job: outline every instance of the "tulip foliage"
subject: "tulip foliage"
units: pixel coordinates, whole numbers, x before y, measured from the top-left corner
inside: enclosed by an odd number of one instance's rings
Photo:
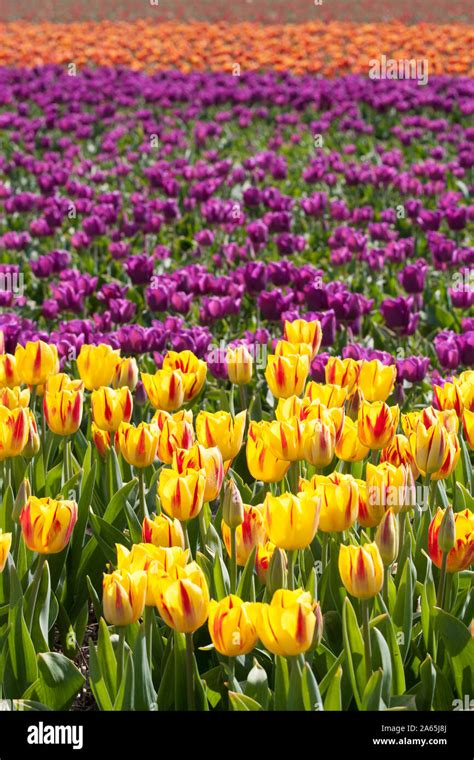
[[[9,358],[16,379],[8,405],[1,405],[3,503],[1,511],[0,556],[3,632],[1,661],[3,693],[18,705],[40,705],[63,710],[87,692],[100,710],[325,710],[446,709],[474,679],[473,620],[474,505],[471,458],[473,374],[468,371],[437,387],[425,407],[405,412],[392,401],[397,370],[376,360],[330,359],[322,383],[308,380],[308,357],[316,357],[322,336],[319,321],[286,321],[284,335],[263,369],[255,366],[248,352],[226,351],[230,381],[221,389],[208,375],[207,364],[189,351],[169,352],[155,376],[105,345],[86,345],[67,373],[59,373],[56,354],[44,342],[30,342]],[[142,377],[144,397],[138,398],[137,383]]]

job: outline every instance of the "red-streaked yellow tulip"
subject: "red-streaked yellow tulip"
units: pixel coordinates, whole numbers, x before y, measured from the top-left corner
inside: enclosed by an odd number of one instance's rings
[[[337,457],[343,461],[348,462],[355,462],[360,461],[366,458],[370,450],[360,442],[358,434],[358,424],[346,415],[344,419],[344,422],[341,434],[336,444],[335,451]]]
[[[22,379],[20,377],[15,356],[11,354],[0,354],[0,387],[7,387],[12,388],[18,386],[22,383]]]
[[[129,572],[143,571],[147,572],[147,589],[145,606],[155,606],[155,601],[153,591],[153,582],[164,573],[169,573],[174,565],[184,567],[187,563],[189,555],[189,550],[184,550],[180,547],[158,547],[149,543],[133,544],[130,550],[120,544],[116,544],[117,556],[117,569]]]
[[[130,421],[133,409],[133,403],[131,393],[128,387],[125,386],[117,390],[107,387],[102,387],[92,392],[91,397],[91,406],[94,423],[101,429],[110,432],[114,432],[118,430],[119,425],[123,422],[127,423]]]
[[[294,355],[285,357],[273,355],[269,355],[265,372],[265,377],[271,392],[275,398],[288,398],[294,395],[299,396],[303,391],[309,371],[309,358],[305,356]]]
[[[196,433],[199,443],[208,448],[217,446],[221,452],[223,461],[227,462],[235,458],[239,452],[242,445],[246,421],[246,412],[245,410],[237,414],[234,419],[230,413],[223,411],[212,413],[204,411],[199,412],[196,419]]]
[[[266,541],[266,532],[264,524],[263,505],[259,505],[253,506],[244,504],[244,519],[242,523],[236,527],[236,561],[239,566],[245,566],[247,560],[255,546]],[[231,556],[231,531],[228,525],[223,521],[221,527],[222,535],[228,555]]]
[[[318,528],[321,505],[321,497],[314,492],[299,492],[297,496],[288,492],[276,497],[267,492],[264,504],[264,511],[265,527],[270,541],[280,548],[287,550],[304,549],[312,542]]]
[[[464,436],[471,450],[474,450],[474,411],[469,411],[468,409],[464,409],[462,421],[463,423]]]
[[[29,410],[21,408],[10,410],[4,406],[0,406],[0,461],[20,455],[27,444],[29,435]]]
[[[110,386],[114,377],[115,369],[121,358],[119,350],[114,350],[109,344],[100,344],[96,345],[88,344],[84,344],[81,348],[77,360],[78,371],[86,389],[90,391],[95,390],[103,386]]]
[[[111,438],[110,433],[99,428],[92,421],[91,432],[93,441],[101,457],[105,457],[110,449],[111,443]]]
[[[151,404],[154,408],[170,412],[178,410],[184,402],[184,385],[181,371],[162,369],[153,374],[142,373],[141,377],[146,393]]]
[[[359,410],[358,423],[358,430],[359,438],[362,444],[372,450],[377,450],[387,447],[391,442],[397,430],[399,418],[399,406],[390,407],[382,401],[370,403],[363,401]]]
[[[104,616],[108,623],[117,626],[126,626],[138,621],[143,614],[145,604],[147,588],[147,573],[143,571],[136,571],[131,573],[126,570],[117,570],[111,573],[103,575],[103,608]]]
[[[391,365],[385,365],[376,359],[369,361],[363,361],[360,370],[357,382],[358,387],[362,390],[365,400],[369,402],[384,401],[389,397],[393,390],[397,373],[395,364]]]
[[[51,431],[57,435],[68,436],[76,433],[81,424],[83,408],[83,396],[81,391],[67,390],[62,390],[55,393],[45,391],[43,398],[43,408],[46,422]]]
[[[186,403],[193,400],[200,392],[206,380],[207,366],[205,362],[197,358],[194,353],[188,350],[185,350],[180,352],[170,351],[164,357],[162,368],[165,370],[180,370],[183,378],[184,392],[184,400]]]
[[[268,541],[264,543],[259,543],[257,547],[255,563],[257,574],[260,581],[265,584],[267,581],[270,564],[274,552],[277,548],[272,542]]]
[[[56,374],[59,370],[59,361],[57,347],[53,344],[48,344],[41,340],[36,341],[28,341],[24,347],[18,344],[15,350],[15,357],[18,373],[22,382],[34,386],[44,384],[50,375]]]
[[[29,388],[22,389],[18,386],[12,388],[6,387],[0,388],[0,404],[6,407],[10,410],[28,407],[30,399],[30,392]]]
[[[375,542],[366,544],[362,547],[352,545],[340,547],[338,565],[341,579],[348,593],[359,599],[369,599],[378,594],[382,589],[384,574],[384,567],[378,547]]]
[[[335,384],[325,383],[318,383],[314,381],[310,381],[306,387],[304,397],[309,399],[312,403],[317,402],[324,405],[328,408],[341,407],[344,405],[347,395],[347,388],[345,388]]]
[[[346,388],[348,393],[351,393],[357,383],[362,363],[351,358],[341,359],[338,357],[330,357],[325,368],[325,377],[326,383],[335,384],[340,386]]]
[[[438,409],[442,411],[450,410],[454,410],[459,418],[462,416],[464,405],[461,388],[458,383],[445,382],[442,386],[435,384],[433,386],[433,399]]]
[[[172,469],[164,468],[160,474],[158,492],[162,508],[171,518],[176,518],[182,522],[195,518],[201,510],[204,502],[204,495],[206,479],[205,470],[198,470],[190,469],[180,473]]]
[[[321,509],[319,519],[319,530],[323,532],[341,532],[349,529],[357,519],[359,506],[357,481],[350,475],[334,472],[328,476],[316,475],[309,481],[302,481],[301,488],[306,492],[316,494],[321,501]]]
[[[322,468],[328,466],[332,461],[334,457],[336,440],[336,432],[334,424],[324,424],[321,420],[317,419],[306,423],[304,428],[302,446],[303,458],[310,464],[318,468]]]
[[[409,484],[406,465],[396,467],[387,462],[376,465],[367,462],[366,473],[366,500],[367,514],[361,524],[365,527],[372,527],[378,525],[388,508],[392,508],[397,513],[406,509],[408,502],[411,507],[413,501],[408,491]]]
[[[419,421],[415,432],[410,435],[410,445],[412,454],[417,468],[423,475],[432,474],[440,470],[446,457],[448,450],[448,433],[446,429],[440,422],[436,422],[427,429],[421,420]]]
[[[209,618],[208,623],[210,636],[217,651],[222,655],[229,657],[234,657],[246,654],[253,650],[257,642],[256,621],[259,605],[248,602],[244,602],[238,597],[234,595],[229,595],[218,602],[212,599],[209,606]]]
[[[162,618],[168,626],[182,633],[192,633],[203,625],[207,620],[209,609],[209,591],[204,574],[196,562],[192,562],[182,568],[176,565],[172,567],[170,573],[157,578],[152,587],[155,598],[155,603]]]
[[[281,589],[275,592],[270,604],[262,604],[258,607],[257,626],[258,637],[264,645],[267,650],[276,655],[285,656],[295,656],[305,652],[311,647],[317,621],[315,611],[317,604],[313,601],[310,593],[302,589],[298,589],[293,591]]]
[[[149,466],[154,462],[157,452],[159,433],[158,427],[154,424],[149,424],[142,422],[136,427],[128,423],[123,422],[119,425],[116,441],[120,452],[124,458],[129,464],[139,468],[144,468]]]
[[[222,456],[220,450],[216,447],[207,448],[198,443],[195,443],[187,449],[179,449],[175,450],[173,455],[172,466],[177,472],[181,473],[189,469],[204,470],[206,475],[206,481],[204,493],[204,502],[209,502],[215,500],[220,493],[224,477],[224,466]]]
[[[11,546],[12,540],[12,533],[3,533],[0,529],[0,572],[3,572],[7,561]]]
[[[470,565],[474,562],[474,513],[467,509],[463,511],[454,513],[455,529],[455,543],[452,549],[448,552],[446,570],[450,573],[458,572],[468,569]],[[429,554],[434,564],[441,569],[443,553],[438,542],[440,528],[445,512],[446,511],[439,508],[430,524],[428,534],[428,546]]]
[[[72,379],[65,373],[59,373],[49,376],[42,389],[43,393],[48,392],[54,394],[64,390],[75,391],[84,391],[84,384],[82,380],[78,379]],[[37,389],[39,392],[40,388]]]
[[[48,497],[40,498],[31,495],[20,514],[20,522],[25,543],[30,550],[43,554],[54,554],[62,551],[68,543],[77,520],[77,502],[70,500],[56,500]]]
[[[293,344],[309,344],[311,347],[311,358],[313,358],[318,354],[322,339],[322,332],[321,323],[317,320],[307,321],[303,319],[297,319],[292,321],[286,320],[284,324],[284,336],[285,340]]]
[[[266,443],[264,439],[264,429],[267,423],[251,421],[250,423],[246,446],[246,451],[247,465],[250,473],[255,480],[259,480],[266,483],[281,481],[289,469],[290,463],[275,457],[269,446]]]
[[[142,538],[143,542],[152,544],[156,546],[185,548],[185,542],[183,530],[179,520],[171,518],[164,514],[159,514],[152,519],[145,516],[142,527]]]
[[[251,353],[243,343],[234,347],[228,347],[226,353],[226,364],[228,377],[232,384],[243,385],[250,383],[252,378],[253,364],[253,359]]]
[[[126,387],[133,392],[135,389],[138,381],[139,375],[138,367],[136,359],[132,357],[120,358],[115,367],[112,380],[112,384],[115,389]]]
[[[261,429],[263,440],[268,447],[276,459],[292,462],[303,459],[303,432],[304,426],[295,416],[284,422],[274,421],[268,423],[264,422]]]
[[[418,479],[419,472],[416,466],[411,449],[409,440],[406,435],[400,434],[396,434],[390,444],[381,451],[380,460],[381,463],[388,462],[397,468],[402,465],[406,465],[410,467],[412,471],[414,480]]]

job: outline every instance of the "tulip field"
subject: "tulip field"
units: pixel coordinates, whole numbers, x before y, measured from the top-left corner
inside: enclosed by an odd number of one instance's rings
[[[244,26],[166,15],[167,35],[146,20],[101,21],[59,18],[60,24],[5,19],[0,41],[0,696],[18,711],[456,711],[474,705],[474,123],[473,33],[462,2],[454,38],[434,14],[432,23],[344,21],[343,2],[326,22],[298,18],[302,4],[293,3],[298,25],[267,29],[256,15]],[[419,62],[409,76],[385,76],[368,61],[398,52]]]

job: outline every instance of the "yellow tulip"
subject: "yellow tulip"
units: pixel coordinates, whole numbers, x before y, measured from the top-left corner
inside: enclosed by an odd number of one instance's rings
[[[112,384],[115,389],[126,387],[133,392],[135,389],[138,381],[139,373],[136,359],[132,357],[126,357],[119,360],[115,367],[112,380]]]
[[[277,482],[281,481],[289,469],[290,463],[275,457],[270,448],[264,441],[264,437],[263,430],[266,423],[251,421],[250,423],[246,446],[246,450],[247,466],[252,477],[263,482]]]
[[[448,552],[447,559],[446,570],[450,573],[459,572],[468,569],[474,561],[474,513],[467,509],[463,511],[454,513],[455,529],[455,542],[453,548]],[[431,559],[438,568],[442,568],[443,553],[439,545],[438,540],[439,532],[445,512],[445,510],[438,508],[434,517],[430,524],[428,534],[428,548]]]
[[[199,359],[189,350],[179,352],[169,351],[164,358],[162,366],[163,370],[180,370],[182,374],[184,389],[184,402],[192,401],[200,392],[206,380],[207,366],[205,362]]]
[[[62,551],[68,543],[77,519],[77,502],[69,500],[56,500],[48,497],[40,498],[31,495],[20,514],[20,522],[25,543],[30,550],[45,554],[54,554]]]
[[[29,435],[29,419],[28,410],[21,408],[10,410],[4,406],[0,406],[0,461],[20,455],[27,444]]]
[[[184,385],[181,371],[162,369],[153,374],[141,373],[141,378],[146,392],[152,406],[156,409],[160,409],[170,412],[178,410],[182,405],[184,401]]]
[[[59,373],[49,376],[43,387],[43,393],[47,392],[55,394],[63,390],[76,391],[84,391],[84,384],[82,380],[78,379],[72,379],[65,373],[57,372]]]
[[[448,433],[447,436],[445,457],[441,466],[438,470],[431,474],[431,479],[436,480],[440,480],[445,479],[450,476],[456,467],[459,460],[461,451],[459,441],[457,435],[453,433]]]
[[[198,515],[202,508],[204,501],[204,494],[206,479],[205,470],[187,470],[182,473],[166,468],[161,471],[159,480],[158,493],[162,508],[171,518],[176,518],[182,522],[192,519]]]
[[[303,434],[302,448],[303,454],[303,458],[310,464],[319,468],[327,467],[332,461],[334,457],[336,440],[336,433],[334,424],[324,424],[321,420],[317,419],[316,420],[306,423]]]
[[[313,356],[313,350],[311,344],[303,343],[291,343],[285,340],[279,340],[276,344],[274,350],[275,356],[280,357],[306,356],[310,363]]]
[[[353,391],[355,385],[357,384],[362,362],[351,358],[341,359],[338,357],[330,357],[325,368],[325,377],[326,383],[335,384],[345,388],[349,394]]]
[[[253,364],[253,359],[247,347],[243,343],[233,348],[228,346],[226,354],[226,363],[228,376],[231,383],[238,385],[242,385],[250,383],[252,378]]]
[[[420,421],[426,429],[438,423],[442,425],[448,433],[458,433],[459,427],[459,421],[455,410],[436,410],[431,406],[420,411],[408,413],[403,415],[401,420],[403,432],[409,438],[412,433],[416,432],[417,426]]]
[[[217,446],[221,452],[224,462],[227,462],[235,458],[239,452],[242,445],[246,420],[246,412],[245,410],[237,414],[234,419],[229,412],[221,411],[213,413],[202,411],[197,415],[196,422],[196,432],[199,443],[208,448]]]
[[[67,390],[62,390],[55,393],[45,391],[43,398],[43,408],[46,422],[51,431],[57,435],[68,436],[76,433],[81,424],[83,408],[83,396],[81,391]]]
[[[285,357],[273,355],[269,355],[265,372],[265,377],[271,392],[275,398],[288,398],[294,395],[298,396],[302,393],[309,371],[309,360],[307,356],[302,356],[294,355]]]
[[[262,604],[258,607],[257,624],[257,635],[267,650],[276,655],[285,656],[295,656],[305,652],[311,647],[317,621],[315,611],[317,605],[313,601],[310,593],[301,589],[293,591],[281,589],[275,592],[270,604]]]
[[[222,456],[219,449],[216,447],[207,448],[198,443],[195,443],[187,449],[176,449],[173,454],[172,466],[177,472],[182,473],[188,469],[201,470],[205,470],[206,480],[204,492],[204,502],[214,501],[220,493],[224,477],[224,466]]]
[[[462,416],[464,405],[461,388],[458,383],[445,382],[443,386],[437,384],[433,385],[433,397],[439,410],[443,411],[454,410],[459,418]]]
[[[236,527],[236,561],[239,566],[245,566],[246,563],[253,549],[259,544],[265,542],[266,538],[266,534],[262,505],[253,506],[244,504],[244,519],[242,523]],[[221,525],[222,536],[228,555],[231,556],[231,531],[228,525],[223,521]]]
[[[322,332],[321,323],[317,320],[307,321],[303,319],[296,319],[291,322],[286,320],[284,324],[284,336],[285,340],[293,344],[309,344],[311,347],[311,358],[313,358],[318,354],[322,339]]]
[[[120,452],[124,458],[129,464],[139,468],[144,468],[150,466],[155,460],[158,446],[159,428],[154,424],[149,424],[142,422],[136,427],[128,423],[123,422],[119,425],[116,441]]]
[[[359,599],[369,599],[378,594],[382,589],[384,574],[384,567],[378,547],[375,542],[366,544],[362,547],[350,545],[349,546],[341,545],[338,562],[341,579],[348,593]]]
[[[26,409],[28,425],[28,434],[26,443],[21,452],[22,456],[29,458],[36,456],[40,449],[40,439],[35,416],[30,408]]]
[[[319,383],[312,381],[307,384],[304,396],[309,399],[312,403],[318,402],[328,408],[341,407],[344,405],[347,395],[347,388],[345,388],[335,384],[325,383]]]
[[[413,455],[411,451],[409,440],[406,435],[400,434],[396,434],[390,444],[381,451],[380,460],[381,463],[388,462],[396,467],[403,465],[408,465],[411,469],[415,480],[418,478],[419,472],[416,466]]]
[[[469,411],[468,409],[464,409],[462,421],[465,438],[471,450],[474,450],[474,411]]]
[[[255,563],[257,574],[260,581],[265,584],[267,581],[270,564],[273,554],[276,549],[275,545],[269,541],[258,543],[257,547]]]
[[[277,496],[267,493],[264,504],[264,515],[266,531],[271,542],[280,548],[288,550],[302,549],[307,547],[312,541],[318,528],[321,505],[321,499],[319,495],[313,492],[301,492],[297,495],[287,493]]]
[[[18,344],[15,350],[15,357],[17,369],[22,382],[31,385],[37,385],[44,384],[50,375],[56,374],[59,370],[59,363],[57,347],[53,344],[48,344],[41,340],[36,341],[28,341],[24,347]]]
[[[341,434],[344,423],[345,415],[344,407],[336,407],[328,408],[323,404],[317,401],[312,402],[308,399],[304,398],[302,404],[299,415],[300,420],[304,422],[310,422],[315,420],[319,420],[326,425],[333,425],[335,429],[335,437],[337,442]]]
[[[117,390],[107,387],[102,387],[92,392],[91,397],[91,408],[94,423],[101,429],[110,432],[114,432],[118,430],[119,425],[123,422],[127,423],[130,421],[133,409],[132,397],[129,388],[125,386]]]
[[[202,571],[194,561],[182,568],[176,565],[171,568],[170,574],[157,578],[153,585],[153,592],[155,596],[155,603],[162,618],[168,626],[182,633],[192,633],[203,625],[207,620],[209,609],[209,591],[205,577]]]
[[[366,494],[367,516],[361,524],[365,527],[372,527],[378,525],[388,509],[392,508],[395,513],[405,510],[407,506],[412,506],[412,498],[410,498],[407,468],[404,464],[396,467],[387,462],[376,465],[367,462],[366,473]]]
[[[111,442],[111,438],[110,433],[99,428],[92,421],[91,430],[92,438],[95,445],[101,457],[105,457],[107,453],[110,449]]]
[[[103,574],[103,608],[104,616],[108,623],[118,626],[127,626],[139,620],[143,613],[145,604],[147,587],[147,574],[143,571],[136,571],[131,573],[126,570],[117,570],[109,574]]]
[[[164,514],[159,514],[152,519],[145,517],[143,522],[142,531],[142,538],[143,542],[152,544],[156,546],[169,547],[175,546],[185,549],[185,542],[183,530],[179,520],[171,518]]]
[[[359,505],[359,492],[356,480],[351,475],[334,472],[328,476],[316,475],[309,481],[303,481],[301,486],[305,492],[317,494],[321,501],[321,508],[319,520],[319,529],[323,532],[341,532],[349,529],[357,520]]]
[[[121,358],[119,350],[114,350],[109,344],[100,344],[96,345],[88,344],[84,344],[81,349],[77,359],[77,365],[80,377],[84,383],[85,388],[90,391],[98,389],[103,386],[110,386],[114,377],[115,369]]]
[[[358,387],[362,390],[365,400],[369,402],[384,401],[389,397],[393,390],[397,373],[395,364],[385,365],[377,359],[369,361],[363,361],[360,370],[357,382]]]
[[[474,381],[468,381],[470,382],[460,383],[459,385],[462,401],[462,405],[463,409],[469,411],[474,412]]]
[[[138,571],[143,571],[147,573],[147,588],[145,606],[155,606],[155,601],[153,591],[153,585],[163,573],[169,573],[173,565],[184,567],[187,563],[189,555],[189,550],[184,550],[180,547],[158,547],[149,543],[133,544],[130,550],[120,544],[116,544],[117,554],[117,569],[131,573]]]
[[[284,422],[274,421],[262,424],[261,429],[262,437],[264,442],[276,459],[283,460],[291,462],[298,461],[303,458],[303,426],[295,416]]]
[[[397,430],[399,418],[399,406],[390,407],[382,401],[370,403],[363,401],[359,410],[358,423],[358,430],[359,438],[362,444],[372,450],[376,450],[384,448],[390,444]]]
[[[275,416],[278,421],[283,422],[291,418],[295,417],[301,421],[301,416],[304,400],[295,395],[293,395],[287,398],[280,398],[278,401],[275,412]]]
[[[178,413],[172,416],[168,415],[165,419],[161,418],[158,427],[158,448],[157,453],[159,460],[167,464],[171,464],[176,451],[182,449],[189,449],[194,443],[195,438],[192,423],[192,411],[189,416]],[[156,415],[152,421],[156,419]]]
[[[26,388],[22,390],[19,385],[12,388],[6,387],[0,388],[0,404],[11,410],[16,409],[21,407],[24,408],[28,407],[30,399],[30,390]]]
[[[257,634],[255,625],[258,612],[258,605],[243,601],[235,595],[229,595],[218,602],[212,599],[209,606],[209,618],[208,623],[210,636],[217,651],[222,655],[229,657],[234,657],[246,654],[253,650],[257,642]]]
[[[3,533],[0,529],[0,572],[3,572],[7,561],[11,546],[12,540],[12,533]]]
[[[6,387],[13,388],[20,385],[23,381],[19,373],[15,356],[11,354],[0,354],[0,387],[2,388]]]
[[[355,462],[360,461],[366,458],[369,452],[369,448],[363,445],[360,441],[358,434],[358,425],[350,417],[345,416],[344,422],[341,434],[336,444],[335,451],[337,457],[343,461],[348,462]]]
[[[448,452],[448,434],[445,427],[439,422],[434,423],[427,429],[421,420],[416,427],[416,432],[412,433],[410,437],[410,444],[413,457],[418,470],[425,476],[427,474],[433,474],[441,468]]]

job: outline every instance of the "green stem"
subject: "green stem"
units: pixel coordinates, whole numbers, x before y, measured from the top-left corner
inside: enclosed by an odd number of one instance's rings
[[[149,514],[146,502],[145,495],[145,487],[144,472],[143,468],[137,468],[138,472],[139,490],[139,496],[140,518],[142,522],[145,518],[145,517],[149,517]]]
[[[445,593],[446,581],[446,575],[447,561],[448,553],[444,551],[442,557],[442,562],[441,571],[438,589],[437,596],[437,606],[443,609]]]
[[[383,581],[382,596],[388,611],[389,605],[389,589],[388,585],[390,573],[390,569],[391,565],[384,567],[384,576]]]
[[[363,634],[365,658],[366,676],[367,681],[369,680],[372,674],[372,656],[370,636],[369,617],[369,609],[368,600],[364,599],[361,602],[363,629]]]
[[[192,553],[189,538],[187,526],[187,522],[182,520],[181,524],[183,532],[185,543],[185,548],[189,550],[190,558],[192,561]]]
[[[246,386],[240,383],[239,388],[239,395],[240,401],[241,411],[245,410],[247,407],[247,399]]]
[[[42,577],[43,569],[46,559],[46,554],[39,554],[36,569],[33,577],[29,611],[26,622],[29,631],[31,632],[34,618],[35,609]]]
[[[294,550],[288,550],[287,554],[288,558],[288,567],[287,571],[288,583],[288,590],[294,590],[295,586],[294,570],[294,566],[296,553]]]
[[[144,613],[145,636],[149,663],[151,673],[152,667],[152,658],[153,636],[153,621],[154,613],[153,608],[149,606],[145,606]]]
[[[294,461],[296,462],[291,462],[290,467],[288,471],[288,476],[290,487],[290,489],[293,494],[297,494],[299,491],[299,486],[300,466],[298,461]]]
[[[195,711],[194,675],[194,658],[193,635],[192,633],[186,633],[186,664],[187,688],[188,710]]]
[[[402,511],[400,514],[399,527],[399,551],[400,553],[402,549],[404,544],[405,534],[406,514],[407,513]]]
[[[204,552],[206,547],[206,535],[207,533],[205,519],[205,514],[204,510],[206,506],[204,504],[199,513],[198,518],[199,531],[201,548],[201,552]]]
[[[324,571],[328,565],[329,553],[328,548],[329,550],[329,534],[325,532],[321,532],[322,546],[322,571]]]
[[[124,670],[124,658],[125,646],[126,630],[126,626],[119,626],[118,629],[117,661],[117,688],[120,688],[120,685],[122,678]]]
[[[230,528],[231,546],[230,569],[230,590],[231,594],[235,594],[236,590],[237,576],[237,567],[236,544],[236,528]]]

